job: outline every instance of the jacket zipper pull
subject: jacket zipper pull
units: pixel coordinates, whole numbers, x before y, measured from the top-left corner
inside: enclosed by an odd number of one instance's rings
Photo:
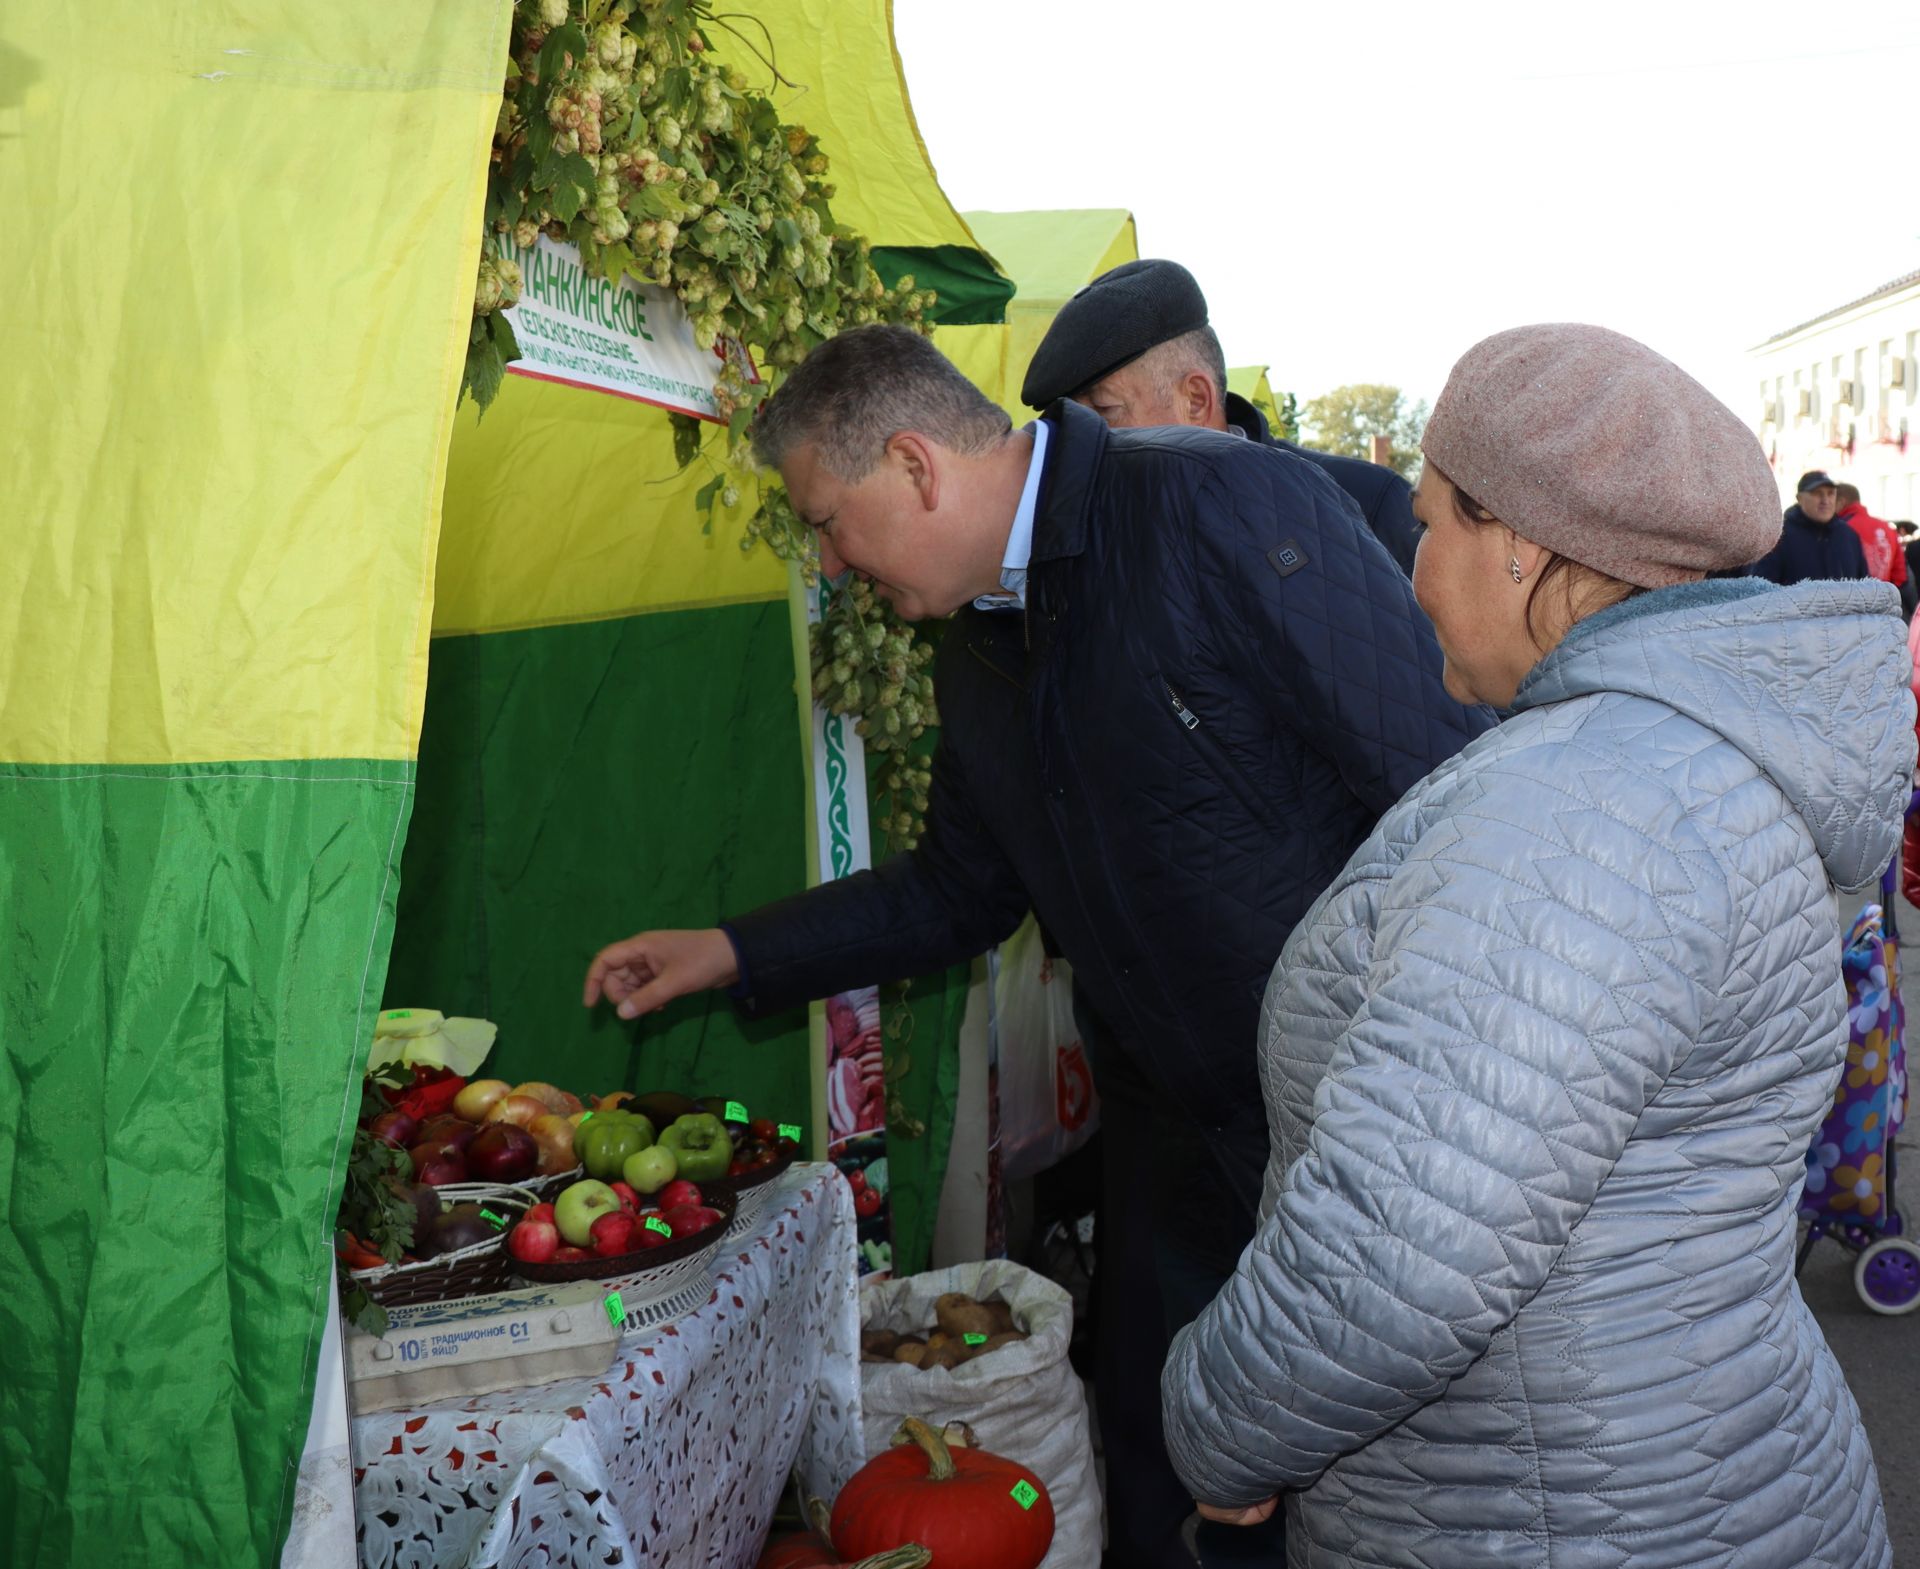
[[[1163,687],[1170,702],[1174,713],[1179,722],[1190,731],[1196,730],[1200,723],[1199,718],[1187,708],[1168,682],[1163,680]]]

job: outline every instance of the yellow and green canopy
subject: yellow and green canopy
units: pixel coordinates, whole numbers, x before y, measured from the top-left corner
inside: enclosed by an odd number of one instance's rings
[[[510,18],[509,0],[391,6],[342,3],[124,11],[89,32],[31,5],[0,11],[0,192],[15,232],[0,413],[12,440],[0,494],[0,882],[8,963],[0,978],[0,1344],[0,1562],[53,1565],[272,1564],[285,1536],[333,1273],[331,1237],[374,1012],[391,983],[400,998],[499,1021],[499,1067],[589,1087],[713,1077],[776,1107],[807,1100],[804,1026],[740,1026],[723,1004],[690,1006],[633,1032],[588,1021],[573,993],[587,952],[641,924],[704,921],[801,883],[806,836],[792,629],[781,570],[738,549],[737,519],[703,537],[657,411],[514,378],[483,426],[456,406]],[[761,0],[794,103],[838,163],[841,213],[942,294],[954,320],[996,321],[1009,288],[933,183],[898,77],[884,0]]]

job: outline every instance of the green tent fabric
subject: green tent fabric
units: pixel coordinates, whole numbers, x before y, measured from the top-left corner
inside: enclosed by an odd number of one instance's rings
[[[485,1070],[492,1076],[553,1081],[579,1093],[668,1088],[727,1095],[782,1121],[807,1122],[811,1091],[805,1017],[745,1024],[721,995],[691,997],[632,1025],[579,1007],[579,983],[594,950],[642,923],[692,927],[789,892],[804,883],[806,827],[795,740],[791,642],[784,599],[435,641],[420,765],[420,804],[409,839],[387,1005],[439,1004],[496,1022],[501,1032]]]
[[[412,797],[443,467],[470,316],[486,163],[511,10],[504,0],[395,8],[343,0],[325,7],[125,8],[90,29],[45,6],[0,9],[0,196],[14,226],[0,417],[13,440],[0,483],[8,568],[0,587],[0,885],[8,962],[0,978],[0,1345],[0,1562],[18,1566],[273,1565],[285,1538],[333,1278],[331,1231],[394,911],[394,878]]]

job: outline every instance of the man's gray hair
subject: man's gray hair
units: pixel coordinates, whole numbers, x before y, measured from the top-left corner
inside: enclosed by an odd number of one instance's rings
[[[1201,371],[1212,380],[1218,397],[1224,401],[1227,393],[1227,371],[1223,349],[1212,326],[1203,326],[1195,330],[1159,344],[1143,356],[1154,379],[1162,385],[1168,385],[1194,371]]]
[[[899,325],[870,325],[847,330],[815,347],[761,409],[751,432],[755,455],[762,464],[778,468],[798,446],[814,445],[824,466],[841,480],[857,484],[878,465],[890,438],[911,431],[956,452],[984,451],[1010,432],[1011,420],[922,335]]]

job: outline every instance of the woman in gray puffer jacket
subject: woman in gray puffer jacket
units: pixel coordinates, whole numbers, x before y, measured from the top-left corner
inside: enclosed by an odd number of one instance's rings
[[[1877,1569],[1892,1562],[1876,1474],[1855,1404],[1792,1278],[1803,1155],[1833,1098],[1847,1044],[1838,892],[1869,885],[1894,853],[1914,765],[1913,713],[1897,597],[1888,585],[1699,580],[1762,554],[1779,530],[1774,481],[1751,433],[1690,377],[1639,344],[1598,328],[1550,325],[1497,334],[1456,366],[1426,432],[1416,593],[1436,624],[1451,694],[1511,713],[1392,808],[1288,941],[1266,995],[1261,1064],[1274,1145],[1263,1226],[1228,1287],[1176,1342],[1162,1380],[1172,1460],[1210,1518],[1252,1521],[1286,1492],[1289,1563],[1297,1567]]]

